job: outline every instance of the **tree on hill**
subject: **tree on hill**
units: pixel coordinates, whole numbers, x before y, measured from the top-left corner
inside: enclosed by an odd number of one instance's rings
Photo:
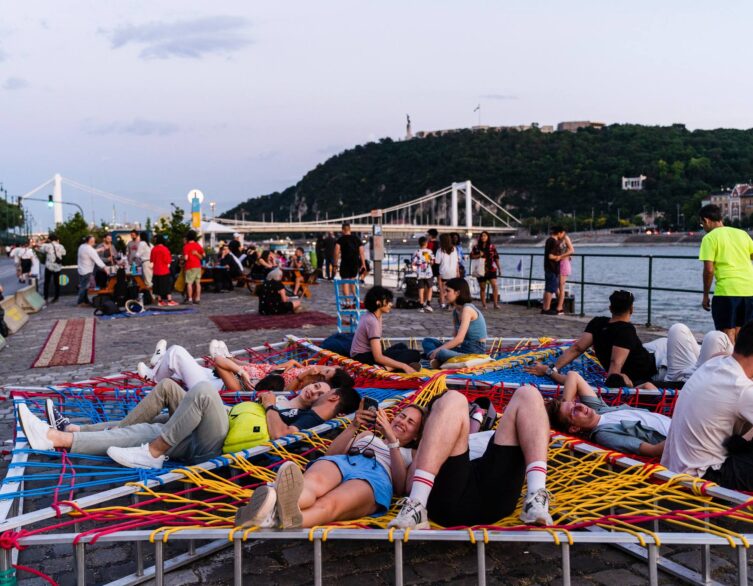
[[[676,219],[678,203],[688,227],[696,223],[699,199],[723,185],[730,186],[753,177],[753,130],[720,129],[688,131],[684,126],[656,127],[632,125],[612,125],[601,130],[583,129],[575,133],[561,132],[546,134],[536,129],[525,131],[479,132],[463,131],[449,135],[396,142],[389,139],[357,146],[334,156],[310,171],[295,185],[282,191],[250,199],[222,215],[231,218],[245,210],[247,219],[289,218],[307,220],[366,212],[372,208],[390,206],[467,179],[520,218],[575,216],[575,225],[585,227],[594,218],[603,218],[606,226],[617,226],[619,221],[651,210],[664,215],[669,225]],[[621,176],[648,176],[644,191],[621,191]]]

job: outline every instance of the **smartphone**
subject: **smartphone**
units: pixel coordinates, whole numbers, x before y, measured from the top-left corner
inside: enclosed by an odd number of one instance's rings
[[[363,409],[375,412],[379,410],[379,404],[377,400],[373,398],[369,397],[363,397]]]

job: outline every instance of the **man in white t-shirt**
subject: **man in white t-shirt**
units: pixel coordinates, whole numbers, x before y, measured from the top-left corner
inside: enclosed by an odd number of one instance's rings
[[[730,489],[753,490],[753,449],[751,425],[753,419],[753,320],[741,328],[736,338],[733,355],[711,359],[700,367],[685,384],[679,395],[673,414],[673,421],[661,463],[673,472],[684,473],[710,480]],[[734,448],[727,444],[734,435]]]
[[[672,420],[665,415],[626,405],[608,406],[576,371],[570,371],[566,376],[563,393],[561,400],[553,400],[547,403],[547,411],[552,429],[571,434],[583,433],[592,441],[610,449],[626,453],[638,454],[649,457],[661,457]]]

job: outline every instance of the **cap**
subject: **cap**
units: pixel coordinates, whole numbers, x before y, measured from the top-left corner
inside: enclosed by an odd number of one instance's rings
[[[240,235],[242,234],[237,232],[233,234],[233,237],[236,238],[242,236]]]

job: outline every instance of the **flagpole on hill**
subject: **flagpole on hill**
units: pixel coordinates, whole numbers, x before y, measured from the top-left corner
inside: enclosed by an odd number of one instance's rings
[[[480,104],[478,104],[476,108],[475,107],[474,112],[478,112],[478,126],[482,125],[481,124],[481,117]]]

